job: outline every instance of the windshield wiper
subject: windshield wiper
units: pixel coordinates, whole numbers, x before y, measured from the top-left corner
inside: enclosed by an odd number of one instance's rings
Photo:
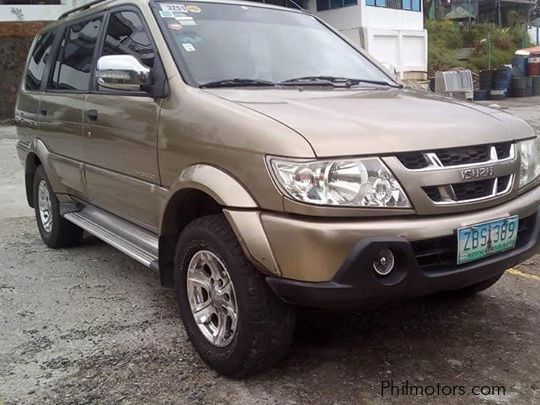
[[[342,77],[326,76],[309,76],[305,77],[300,77],[291,79],[278,83],[283,86],[323,86],[346,87],[351,87],[363,83],[392,87],[401,88],[402,86],[383,81],[370,80],[364,79],[358,79]]]
[[[255,79],[237,78],[232,79],[228,79],[210,82],[200,85],[200,88],[209,88],[232,87],[274,87],[277,85],[273,82],[264,80]]]

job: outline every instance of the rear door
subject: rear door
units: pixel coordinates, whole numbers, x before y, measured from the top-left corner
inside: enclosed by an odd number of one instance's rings
[[[82,198],[86,197],[82,170],[84,138],[82,118],[84,109],[84,102],[89,90],[93,71],[97,40],[101,32],[104,16],[100,14],[74,22],[70,22],[64,29],[46,90],[43,94],[40,109],[42,115],[41,134],[51,154],[51,164],[57,175],[69,194]]]
[[[41,34],[34,41],[27,63],[27,67],[22,82],[19,94],[15,115],[17,126],[18,135],[21,142],[28,146],[32,139],[39,136],[37,129],[41,120],[40,106],[42,87],[47,70],[47,66],[51,61],[53,49],[55,42],[55,31],[49,31]]]
[[[86,177],[89,199],[93,204],[149,229],[155,231],[158,225],[159,202],[157,191],[159,180],[157,157],[157,125],[160,109],[160,100],[154,99],[144,92],[114,91],[99,87],[94,79],[94,89],[86,99],[84,115],[84,130],[86,137],[84,151]],[[143,17],[137,7],[124,6],[110,10],[109,16],[99,56],[115,55],[132,55],[149,68],[155,68],[160,61],[156,54],[155,47]]]

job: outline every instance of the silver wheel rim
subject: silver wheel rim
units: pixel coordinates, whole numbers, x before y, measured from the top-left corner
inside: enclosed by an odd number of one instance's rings
[[[238,311],[234,286],[225,265],[216,255],[209,251],[204,250],[196,253],[192,258],[189,264],[187,278],[187,291],[190,307],[195,321],[199,329],[208,341],[218,347],[224,347],[231,343],[235,336],[238,322]]]
[[[49,233],[52,231],[53,221],[52,211],[52,207],[49,189],[47,184],[45,180],[41,180],[38,187],[38,206],[41,223],[45,232]]]

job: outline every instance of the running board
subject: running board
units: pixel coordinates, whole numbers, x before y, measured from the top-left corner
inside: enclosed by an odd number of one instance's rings
[[[75,212],[68,212],[64,214],[64,218],[134,259],[147,267],[154,269],[158,269],[158,236],[142,228],[105,211],[95,207],[86,205],[82,210]]]

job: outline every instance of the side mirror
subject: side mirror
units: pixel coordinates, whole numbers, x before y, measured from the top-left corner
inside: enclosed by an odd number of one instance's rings
[[[151,86],[151,69],[141,63],[138,59],[131,55],[111,55],[99,58],[97,66],[96,76],[99,86],[107,89],[125,91],[143,91],[144,87]]]
[[[390,76],[395,80],[398,80],[398,76],[397,71],[394,65],[390,63],[382,63],[382,65]]]

